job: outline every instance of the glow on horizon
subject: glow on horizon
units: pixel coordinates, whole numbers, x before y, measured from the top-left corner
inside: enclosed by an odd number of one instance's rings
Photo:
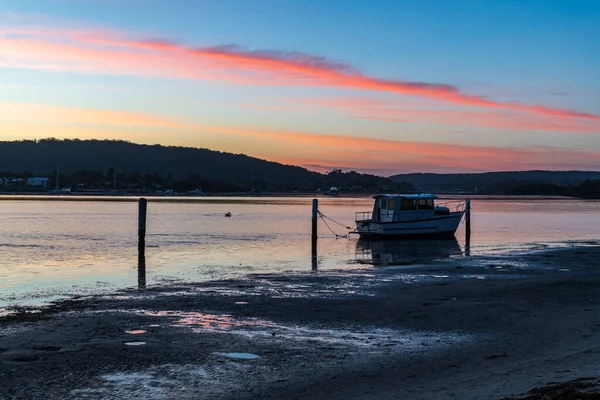
[[[219,143],[228,151],[235,152],[235,146],[244,143],[257,156],[283,163],[299,165],[315,170],[324,171],[339,167],[351,168],[340,164],[330,165],[332,159],[351,160],[360,157],[362,168],[367,171],[391,175],[396,169],[402,168],[407,171],[416,172],[424,168],[445,169],[449,171],[484,171],[488,168],[501,169],[507,161],[517,169],[538,169],[555,159],[560,159],[559,167],[566,169],[585,168],[586,165],[600,162],[600,154],[594,151],[557,149],[543,146],[526,149],[468,145],[389,140],[274,130],[256,127],[216,126],[196,124],[189,121],[178,121],[162,116],[107,110],[97,110],[72,107],[8,103],[0,102],[0,129],[7,131],[21,127],[25,129],[18,137],[8,138],[14,140],[23,138],[36,139],[35,135],[31,136],[26,133],[45,127],[52,137],[61,132],[64,138],[82,138],[85,132],[92,131],[94,135],[112,139],[130,136],[137,138],[137,142],[145,144],[186,145],[179,137],[159,135],[163,130],[183,132],[187,137],[186,141],[194,140],[189,136],[200,133],[207,134],[205,141]],[[281,148],[294,148],[294,156],[279,154]],[[381,168],[381,164],[388,165],[388,169]]]
[[[457,85],[432,81],[386,78],[367,73],[360,68],[322,56],[293,50],[249,50],[244,47],[220,43],[184,44],[180,41],[160,39],[124,26],[116,28],[107,23],[84,28],[81,22],[65,27],[52,21],[62,16],[48,16],[43,24],[22,22],[29,16],[20,14],[19,22],[0,25],[0,71],[33,74],[40,77],[40,91],[28,90],[26,81],[0,81],[0,140],[49,137],[70,138],[109,138],[170,145],[181,145],[240,153],[317,170],[326,170],[337,167],[381,174],[437,170],[451,172],[539,169],[598,169],[600,149],[600,110],[597,105],[577,98],[546,97],[544,103],[527,96],[523,99],[462,90]],[[117,77],[121,80],[142,79],[152,88],[161,82],[200,82],[219,95],[198,93],[199,98],[211,103],[211,96],[224,107],[230,107],[232,117],[206,111],[202,116],[182,100],[160,106],[148,105],[134,92],[122,97],[120,88],[109,81]],[[62,96],[52,80],[57,73],[81,89],[82,94]],[[537,134],[541,142],[534,146],[517,137],[519,132],[524,135]],[[176,84],[167,92],[170,98],[178,97],[182,90]],[[272,115],[266,123],[260,122],[264,115]],[[48,92],[56,95],[54,100],[48,102]],[[103,96],[93,95],[98,90],[104,90]],[[478,135],[470,144],[468,135]],[[544,136],[555,138],[546,144]],[[200,26],[193,34],[203,33]]]

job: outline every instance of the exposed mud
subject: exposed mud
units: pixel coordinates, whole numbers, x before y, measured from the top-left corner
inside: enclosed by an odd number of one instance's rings
[[[545,388],[549,382],[565,382],[584,377],[597,378],[600,359],[600,268],[600,247],[586,247],[513,256],[447,259],[422,265],[370,268],[363,271],[325,272],[285,275],[257,275],[244,279],[170,286],[98,296],[76,298],[54,304],[42,310],[20,308],[0,318],[0,399],[253,399],[349,399],[471,399],[532,398],[531,387]]]

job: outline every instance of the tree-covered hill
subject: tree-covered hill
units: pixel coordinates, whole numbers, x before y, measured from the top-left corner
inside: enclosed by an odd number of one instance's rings
[[[337,170],[322,174],[300,167],[272,162],[240,154],[234,154],[198,148],[155,145],[145,145],[115,140],[84,140],[70,139],[60,140],[51,138],[38,140],[0,141],[0,176],[13,176],[24,178],[35,176],[48,177],[52,188],[56,185],[56,171],[58,166],[60,187],[94,189],[125,189],[144,190],[150,188],[167,188],[177,190],[191,190],[199,188],[212,192],[289,190],[312,191],[337,186],[343,191],[411,190],[412,188],[384,177]]]
[[[55,170],[59,161],[61,173],[70,174],[82,169],[106,171],[110,167],[122,172],[130,172],[134,171],[144,174],[158,172],[171,174],[173,178],[184,178],[194,173],[202,178],[217,179],[226,179],[238,175],[247,180],[250,176],[263,177],[274,183],[285,181],[310,181],[316,174],[301,167],[285,165],[239,154],[235,154],[197,148],[155,145],[145,145],[113,140],[71,140],[43,139],[39,140],[5,141],[0,143],[0,171],[30,171],[34,174],[47,174]]]

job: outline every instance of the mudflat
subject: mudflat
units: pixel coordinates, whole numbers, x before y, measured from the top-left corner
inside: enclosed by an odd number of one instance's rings
[[[598,383],[600,360],[600,246],[548,249],[511,255],[458,257],[392,267],[369,266],[353,271],[319,271],[302,274],[256,275],[244,279],[195,284],[179,284],[120,292],[113,295],[74,298],[40,310],[25,310],[0,318],[0,398],[5,399],[342,399],[498,399],[522,396],[534,387],[543,388],[549,384],[571,381]]]

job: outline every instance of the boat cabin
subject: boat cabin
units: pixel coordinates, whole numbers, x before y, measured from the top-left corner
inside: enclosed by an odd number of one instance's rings
[[[411,194],[407,195],[387,194],[373,196],[375,200],[371,220],[374,222],[383,222],[412,221],[433,218],[437,215],[449,215],[449,208],[443,207],[435,206],[434,201],[438,197],[433,194]]]

